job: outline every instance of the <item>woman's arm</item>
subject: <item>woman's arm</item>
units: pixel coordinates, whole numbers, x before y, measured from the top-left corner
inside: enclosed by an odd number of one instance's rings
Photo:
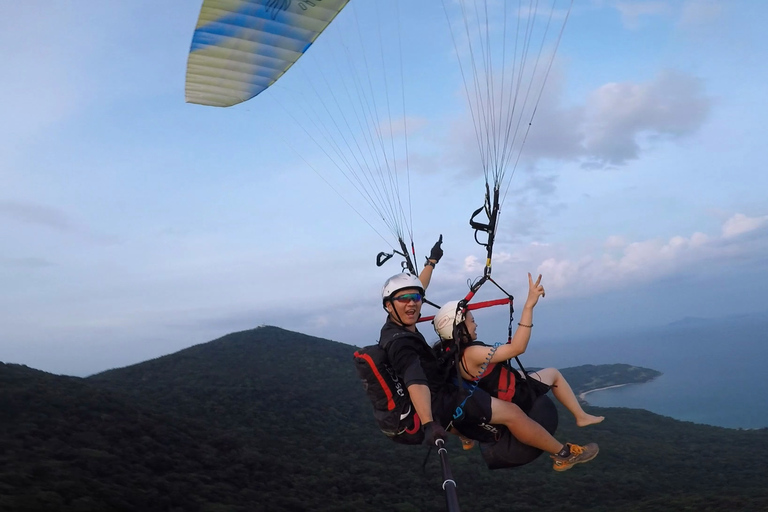
[[[529,286],[528,295],[522,311],[519,323],[510,343],[500,348],[511,347],[501,353],[504,355],[508,352],[512,354],[504,359],[499,359],[502,361],[524,353],[529,342],[533,325],[533,309],[536,305],[540,297],[545,297],[545,292],[544,287],[540,284],[542,277],[540,274],[534,284],[531,274],[528,272]]]
[[[533,317],[533,309],[537,304],[539,297],[545,297],[545,290],[540,283],[542,278],[540,274],[534,284],[531,274],[528,272],[529,284],[528,296],[522,311],[518,328],[513,335],[511,342],[497,347],[491,356],[494,347],[475,346],[469,347],[464,350],[463,356],[468,369],[476,376],[480,368],[490,356],[490,363],[502,362],[515,357],[525,352],[530,339]]]
[[[545,292],[544,287],[540,284],[542,277],[540,274],[535,282],[534,282],[530,273],[528,273],[529,285],[528,295],[522,311],[519,323],[510,343],[499,347],[492,362],[498,362],[507,360],[517,356],[525,352],[530,339],[533,322],[533,309],[536,305],[540,297],[545,297]]]

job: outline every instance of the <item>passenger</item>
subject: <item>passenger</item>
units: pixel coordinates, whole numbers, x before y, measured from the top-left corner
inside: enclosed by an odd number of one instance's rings
[[[492,397],[481,389],[475,389],[471,394],[456,382],[453,369],[440,364],[437,356],[416,327],[421,311],[424,292],[424,286],[418,278],[406,273],[400,273],[388,279],[382,288],[382,305],[389,315],[381,331],[379,344],[386,352],[390,362],[398,377],[402,379],[425,432],[425,442],[433,444],[439,439],[445,439],[447,435],[446,429],[456,428],[461,433],[462,425],[475,431],[477,426],[492,431],[497,429],[493,425],[503,425],[521,442],[550,453],[555,462],[553,468],[558,471],[564,471],[576,464],[587,462],[598,454],[598,444],[591,443],[584,446],[568,443],[564,444],[557,440],[543,427],[528,417],[517,404]]]
[[[572,413],[578,426],[582,427],[602,422],[605,417],[592,415],[584,411],[570,386],[559,370],[552,368],[547,368],[523,375],[509,365],[509,360],[524,353],[528,345],[533,325],[533,310],[539,299],[545,295],[540,274],[535,283],[529,273],[529,291],[516,332],[509,343],[496,347],[492,347],[477,340],[477,325],[471,312],[459,310],[459,301],[453,301],[444,305],[436,315],[433,322],[437,333],[443,342],[452,342],[455,330],[460,341],[459,348],[461,352],[460,365],[461,376],[466,382],[473,383],[493,396],[516,404],[527,413],[537,397],[547,393],[551,388],[554,396]]]

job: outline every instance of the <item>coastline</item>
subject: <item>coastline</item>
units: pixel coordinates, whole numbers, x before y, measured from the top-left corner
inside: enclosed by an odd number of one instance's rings
[[[588,394],[599,391],[615,388],[626,386],[628,384],[624,383],[626,384],[619,384],[603,387],[590,390],[586,391],[583,392],[578,395],[579,400],[586,403],[586,399],[585,398]]]

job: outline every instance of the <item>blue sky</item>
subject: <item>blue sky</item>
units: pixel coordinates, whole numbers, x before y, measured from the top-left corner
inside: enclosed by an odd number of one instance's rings
[[[302,60],[267,92],[236,107],[218,109],[184,103],[185,65],[199,6],[187,2],[35,1],[0,6],[0,111],[0,186],[0,359],[57,373],[85,375],[163,355],[235,331],[268,324],[353,344],[374,342],[383,318],[379,303],[380,284],[398,269],[396,262],[377,269],[374,255],[392,246],[355,213],[314,171],[331,180],[339,177],[307,137],[306,110],[293,120],[285,107],[328,67],[351,18],[349,6]],[[766,36],[760,25],[768,7],[745,1],[576,0],[503,209],[495,251],[494,277],[517,297],[525,298],[527,272],[542,273],[547,295],[536,308],[536,343],[660,325],[688,316],[711,317],[768,310],[768,178],[766,174]],[[442,232],[445,252],[428,292],[439,303],[465,295],[467,280],[482,274],[483,250],[475,244],[466,220],[482,202],[484,186],[453,45],[441,1],[422,0],[400,13],[406,107],[413,228],[419,263]],[[488,339],[507,334],[501,311],[478,314],[481,336]],[[363,21],[366,6],[353,1]]]

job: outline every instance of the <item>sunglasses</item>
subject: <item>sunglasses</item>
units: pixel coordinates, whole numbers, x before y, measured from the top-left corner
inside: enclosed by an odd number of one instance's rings
[[[422,301],[423,297],[421,293],[411,293],[409,294],[405,294],[397,297],[393,297],[392,301],[393,300],[405,304],[409,303],[411,300],[417,303]]]

